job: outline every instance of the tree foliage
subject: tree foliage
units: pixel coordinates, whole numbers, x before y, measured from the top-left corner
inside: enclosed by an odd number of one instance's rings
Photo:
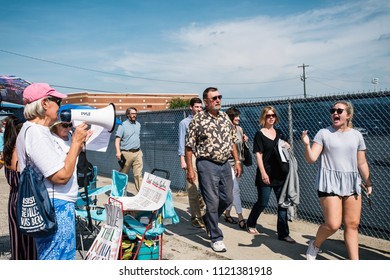
[[[190,103],[190,99],[182,99],[179,97],[175,97],[174,99],[173,97],[169,103],[169,109],[187,108],[188,108]]]

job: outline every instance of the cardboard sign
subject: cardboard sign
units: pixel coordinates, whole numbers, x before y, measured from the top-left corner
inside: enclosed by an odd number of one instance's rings
[[[107,223],[102,226],[98,235],[95,239],[91,247],[88,251],[85,258],[87,260],[117,260],[122,240],[123,218],[123,214],[121,208],[113,204],[104,204],[107,214]]]

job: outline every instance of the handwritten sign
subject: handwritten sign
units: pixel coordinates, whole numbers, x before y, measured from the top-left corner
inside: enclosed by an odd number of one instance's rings
[[[95,239],[91,247],[88,251],[85,258],[87,260],[117,260],[122,240],[123,218],[123,214],[121,208],[113,204],[104,204],[107,214],[107,224],[103,224],[98,235]]]

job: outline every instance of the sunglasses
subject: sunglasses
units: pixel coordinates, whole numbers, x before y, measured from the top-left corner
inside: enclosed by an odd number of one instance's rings
[[[276,116],[276,114],[266,114],[265,117],[268,118],[272,118],[270,117],[275,118]]]
[[[361,189],[362,193],[367,199],[370,209],[372,209],[372,206],[371,195],[370,195],[366,192],[368,191],[366,185],[362,183],[360,186],[361,186]]]
[[[331,108],[330,111],[331,114],[335,114],[333,113],[337,112],[337,114],[342,114],[344,110],[345,109],[340,108],[334,109],[336,108]]]
[[[222,95],[217,95],[219,96],[215,96],[211,98],[208,99],[212,99],[214,101],[218,100],[217,99],[221,100],[222,99]]]
[[[58,106],[59,108],[61,105],[62,101],[63,100],[55,97],[50,96],[46,98],[51,101],[56,103]]]
[[[61,123],[61,127],[66,128],[72,128],[73,126],[73,124],[71,123]]]

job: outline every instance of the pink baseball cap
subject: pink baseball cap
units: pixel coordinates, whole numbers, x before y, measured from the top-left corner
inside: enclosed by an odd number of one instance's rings
[[[67,97],[67,95],[65,94],[60,93],[46,83],[33,83],[25,88],[23,92],[23,98],[24,104],[28,104],[45,97],[50,96],[51,96],[62,99]]]

